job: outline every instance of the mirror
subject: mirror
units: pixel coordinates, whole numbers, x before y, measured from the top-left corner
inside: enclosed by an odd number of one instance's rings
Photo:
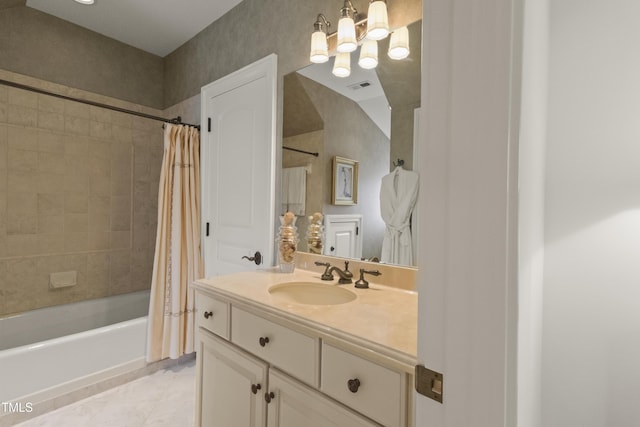
[[[394,171],[399,159],[404,161],[404,170],[413,170],[414,113],[420,105],[421,51],[421,20],[408,25],[411,51],[409,57],[400,61],[391,60],[387,55],[389,38],[379,41],[379,65],[373,70],[364,70],[357,65],[359,49],[351,54],[351,75],[346,78],[335,77],[331,72],[333,58],[325,64],[314,64],[284,76],[283,151],[283,191],[280,215],[290,209],[298,215],[297,223],[300,240],[298,251],[308,251],[306,236],[310,216],[319,211],[325,216],[325,228],[327,215],[344,215],[361,216],[357,231],[362,250],[361,255],[355,257],[369,260],[381,257],[386,226],[381,214],[380,194],[382,178]],[[358,162],[357,191],[357,204],[348,206],[332,204],[333,164],[336,156]],[[306,182],[298,187],[288,185],[289,177],[305,175]],[[325,241],[324,255],[337,255]],[[411,224],[414,231],[417,224],[415,211]],[[402,266],[411,262],[400,262]],[[304,200],[299,199],[304,192]]]

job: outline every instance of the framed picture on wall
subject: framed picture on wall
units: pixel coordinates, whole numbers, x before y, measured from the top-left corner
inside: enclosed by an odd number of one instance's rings
[[[333,161],[333,171],[332,202],[333,205],[357,205],[358,181],[358,162],[354,160],[349,159],[338,156],[334,156]]]

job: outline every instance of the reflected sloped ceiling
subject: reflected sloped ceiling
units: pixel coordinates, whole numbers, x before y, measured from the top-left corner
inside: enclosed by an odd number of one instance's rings
[[[290,73],[284,77],[284,96],[283,127],[283,138],[320,130],[324,128],[324,123],[319,113],[301,83],[298,73]]]

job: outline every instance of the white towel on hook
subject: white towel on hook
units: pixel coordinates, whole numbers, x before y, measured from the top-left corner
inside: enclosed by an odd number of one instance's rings
[[[306,197],[306,167],[293,167],[291,168],[284,168],[282,178],[282,207],[283,213],[289,211],[299,216],[301,215],[305,215]]]

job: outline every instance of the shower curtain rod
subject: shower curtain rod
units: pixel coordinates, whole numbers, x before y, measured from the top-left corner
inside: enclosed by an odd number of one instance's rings
[[[144,113],[126,109],[92,101],[72,97],[55,93],[40,89],[34,87],[0,79],[0,84],[16,88],[50,96],[62,99],[81,103],[110,110],[133,115],[170,124],[177,124],[194,127],[200,130],[200,126],[186,123],[182,123],[180,116],[172,119],[168,119]]]
[[[297,152],[310,155],[317,157],[319,156],[319,153],[317,152],[311,152],[298,149],[289,147],[283,146],[283,149]]]

